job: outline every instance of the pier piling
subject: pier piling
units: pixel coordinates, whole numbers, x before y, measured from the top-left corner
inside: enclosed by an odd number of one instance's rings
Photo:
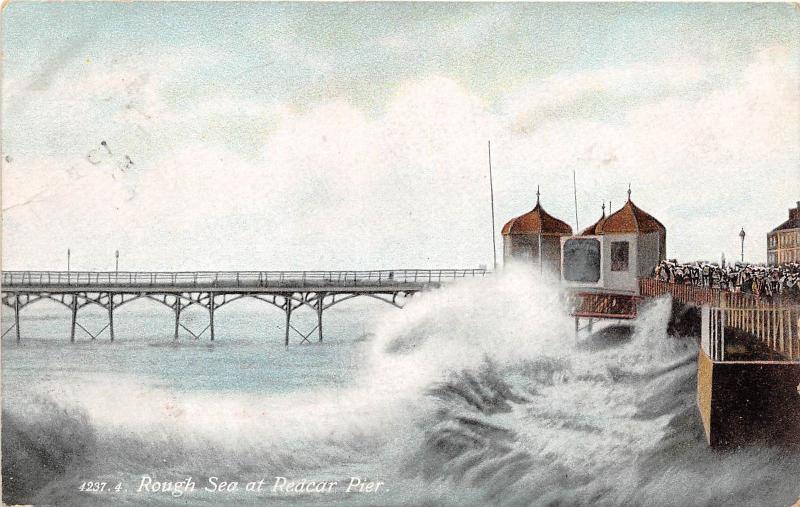
[[[19,314],[20,310],[19,301],[19,295],[17,294],[14,299],[14,304],[15,308],[14,313],[15,321],[14,321],[16,337],[16,340],[18,343],[21,339],[20,323]]]
[[[289,343],[290,326],[290,322],[292,310],[292,303],[290,297],[286,296],[285,307],[285,313],[286,317],[285,326],[285,346],[288,347]]]
[[[77,302],[77,296],[73,295],[71,303],[71,325],[70,342],[74,343],[75,339],[75,335],[77,320],[77,309],[78,311]]]
[[[114,306],[113,293],[109,293],[108,296],[109,300],[108,305],[109,325],[109,329],[110,341],[113,342],[114,340],[114,327],[113,314]]]
[[[178,340],[179,336],[180,317],[181,309],[181,302],[180,297],[177,296],[175,306],[175,319],[174,336],[174,340]]]
[[[214,294],[210,292],[209,297],[209,301],[210,321],[209,325],[210,329],[210,340],[214,342],[215,336],[214,316],[215,308],[215,301]]]
[[[318,322],[317,326],[318,330],[318,341],[321,343],[323,340],[322,316],[323,310],[323,304],[324,294],[319,294],[317,301],[317,312]]]

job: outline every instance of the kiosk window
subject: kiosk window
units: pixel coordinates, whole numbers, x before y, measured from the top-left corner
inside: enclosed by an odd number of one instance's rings
[[[629,242],[620,241],[622,242],[611,242],[611,271],[628,271],[629,267]]]
[[[573,238],[565,241],[563,248],[563,276],[565,280],[573,282],[596,283],[600,280],[601,270],[601,260],[600,243],[597,239],[589,238]]]

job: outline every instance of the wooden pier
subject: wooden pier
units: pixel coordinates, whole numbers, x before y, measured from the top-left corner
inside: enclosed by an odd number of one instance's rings
[[[250,298],[262,301],[282,310],[285,315],[284,343],[288,346],[291,330],[300,335],[302,344],[308,342],[315,332],[319,342],[323,340],[323,312],[334,305],[359,296],[371,297],[400,308],[408,296],[460,279],[486,276],[486,269],[461,269],[419,270],[399,269],[374,271],[272,271],[194,272],[111,272],[7,271],[2,274],[2,304],[14,311],[14,322],[2,336],[15,329],[17,341],[21,339],[20,314],[24,308],[42,300],[51,300],[68,308],[71,313],[70,343],[76,341],[76,329],[80,329],[94,340],[107,331],[110,340],[114,341],[114,311],[124,305],[141,298],[153,300],[171,309],[175,316],[174,339],[178,339],[182,328],[197,340],[208,331],[210,340],[215,340],[215,313],[219,308],[242,298]],[[108,311],[108,324],[99,331],[91,332],[79,322],[79,311],[90,305],[98,306]],[[209,313],[208,325],[198,334],[181,324],[181,313],[192,306],[204,307]],[[317,316],[317,325],[310,332],[300,332],[291,322],[292,314],[304,306],[312,308]]]

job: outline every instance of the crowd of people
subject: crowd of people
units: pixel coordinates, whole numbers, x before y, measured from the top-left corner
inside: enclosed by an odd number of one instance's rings
[[[790,263],[777,266],[768,266],[752,264],[738,263],[721,266],[715,263],[700,262],[688,263],[678,263],[672,259],[661,263],[654,268],[654,277],[667,282],[713,288],[729,291],[755,295],[768,298],[775,296],[787,297],[800,299],[800,263]]]

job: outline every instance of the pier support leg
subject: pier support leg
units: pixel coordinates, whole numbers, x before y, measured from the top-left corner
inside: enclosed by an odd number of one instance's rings
[[[175,307],[175,321],[174,336],[174,340],[178,340],[179,336],[180,317],[181,309],[181,302],[180,297],[177,297]]]
[[[114,306],[113,293],[108,293],[109,301],[108,311],[109,315],[109,329],[110,341],[113,342],[114,340],[114,327],[113,314]]]
[[[590,318],[588,324],[588,328],[587,328],[589,333],[591,334],[593,329],[593,320],[594,319]]]
[[[318,326],[317,324],[318,330],[318,341],[321,343],[323,340],[323,331],[322,322],[323,304],[324,294],[322,295],[318,295],[317,308]]]
[[[286,315],[285,324],[285,346],[288,347],[289,343],[290,326],[290,322],[292,310],[292,302],[291,298],[287,296],[285,304],[285,317]]]
[[[77,312],[78,308],[77,303],[77,296],[73,294],[71,305],[71,325],[70,342],[74,344],[75,338],[76,325],[77,317]]]
[[[215,336],[214,316],[215,306],[215,298],[213,293],[211,293],[209,302],[210,318],[210,340],[214,342]]]
[[[14,311],[16,340],[18,343],[21,339],[20,322],[19,314],[20,310],[19,301],[19,294],[16,294],[14,300]]]
[[[576,316],[575,319],[575,337],[576,341],[578,340],[579,332],[579,326],[580,322],[579,317]]]

